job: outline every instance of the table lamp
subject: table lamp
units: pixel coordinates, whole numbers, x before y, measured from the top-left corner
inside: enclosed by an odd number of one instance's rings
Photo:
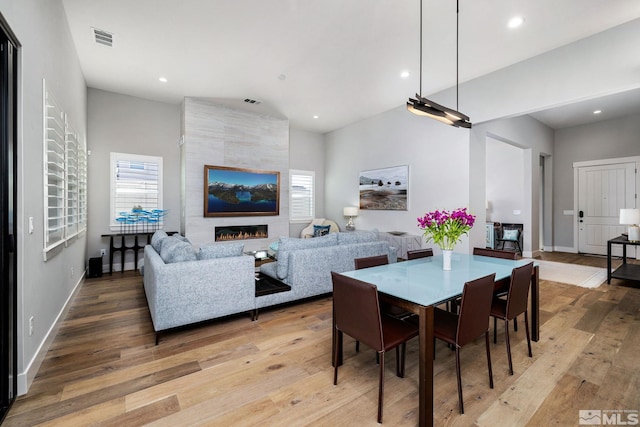
[[[353,231],[355,230],[355,226],[352,218],[358,215],[358,208],[356,207],[344,207],[343,210],[343,214],[345,217],[349,217],[349,219],[345,227],[346,231]]]
[[[636,242],[640,241],[640,227],[637,225],[640,224],[640,209],[620,209],[620,216],[619,223],[624,225],[628,225],[628,240],[632,242]]]

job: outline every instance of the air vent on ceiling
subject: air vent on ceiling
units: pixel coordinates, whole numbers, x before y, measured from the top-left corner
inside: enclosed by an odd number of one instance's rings
[[[247,98],[243,100],[245,101],[243,102],[247,103],[257,105],[261,104],[263,102],[260,100],[258,100]]]
[[[103,30],[96,28],[92,28],[94,36],[94,40],[96,43],[111,47],[113,46],[113,34]]]

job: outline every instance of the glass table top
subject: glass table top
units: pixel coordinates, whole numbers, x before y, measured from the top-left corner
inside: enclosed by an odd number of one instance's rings
[[[491,274],[496,272],[496,281],[510,276],[513,268],[532,262],[530,259],[512,260],[465,254],[453,253],[452,258],[452,267],[450,271],[443,271],[442,266],[442,259],[441,255],[357,270],[342,273],[343,275],[376,285],[379,291],[411,302],[426,306],[435,305],[460,295],[466,282]]]

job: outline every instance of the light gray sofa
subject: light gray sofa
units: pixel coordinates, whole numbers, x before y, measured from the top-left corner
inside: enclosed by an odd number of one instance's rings
[[[144,274],[143,279],[146,296],[157,340],[159,331],[242,312],[252,312],[255,308],[255,257],[242,254],[243,244],[240,244],[240,255],[217,257],[209,259],[199,259],[192,247],[193,255],[178,255],[176,262],[166,262],[161,255],[164,251],[160,245],[160,253],[155,249],[153,243],[144,247]],[[216,244],[216,248],[231,248],[233,244]],[[187,241],[181,248],[188,252],[186,244],[190,245]],[[206,252],[206,248],[201,248],[200,252]],[[175,249],[174,254],[180,250]]]
[[[354,259],[368,256],[387,255],[390,262],[397,262],[397,250],[385,241],[380,241],[377,230],[372,231],[362,231],[331,233],[325,236],[308,239],[301,239],[281,237],[278,245],[277,262],[262,264],[260,268],[261,273],[281,281],[292,287],[290,291],[261,296],[256,298],[256,309],[332,292],[331,271],[342,272],[355,270]]]
[[[278,261],[261,265],[261,272],[291,286],[292,290],[255,297],[255,258],[242,253],[244,242],[218,243],[201,248],[197,253],[188,241],[180,236],[167,236],[162,232],[157,232],[144,250],[144,268],[143,283],[157,341],[159,332],[176,327],[244,312],[256,314],[258,309],[332,292],[331,271],[341,272],[354,270],[354,258],[388,254],[390,262],[396,262],[396,250],[385,241],[379,241],[377,231],[367,232],[333,233],[325,236],[308,239],[282,237],[279,242]]]

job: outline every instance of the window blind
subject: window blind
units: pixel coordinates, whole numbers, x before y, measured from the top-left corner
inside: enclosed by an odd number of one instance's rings
[[[315,173],[312,171],[300,171],[292,170],[290,173],[290,219],[293,221],[311,221],[315,216],[315,210],[314,197]]]
[[[120,153],[112,153],[112,185],[111,226],[118,225],[116,219],[124,212],[130,213],[134,207],[140,207],[144,210],[162,209],[161,192],[161,180],[162,158],[152,156],[132,155]]]

